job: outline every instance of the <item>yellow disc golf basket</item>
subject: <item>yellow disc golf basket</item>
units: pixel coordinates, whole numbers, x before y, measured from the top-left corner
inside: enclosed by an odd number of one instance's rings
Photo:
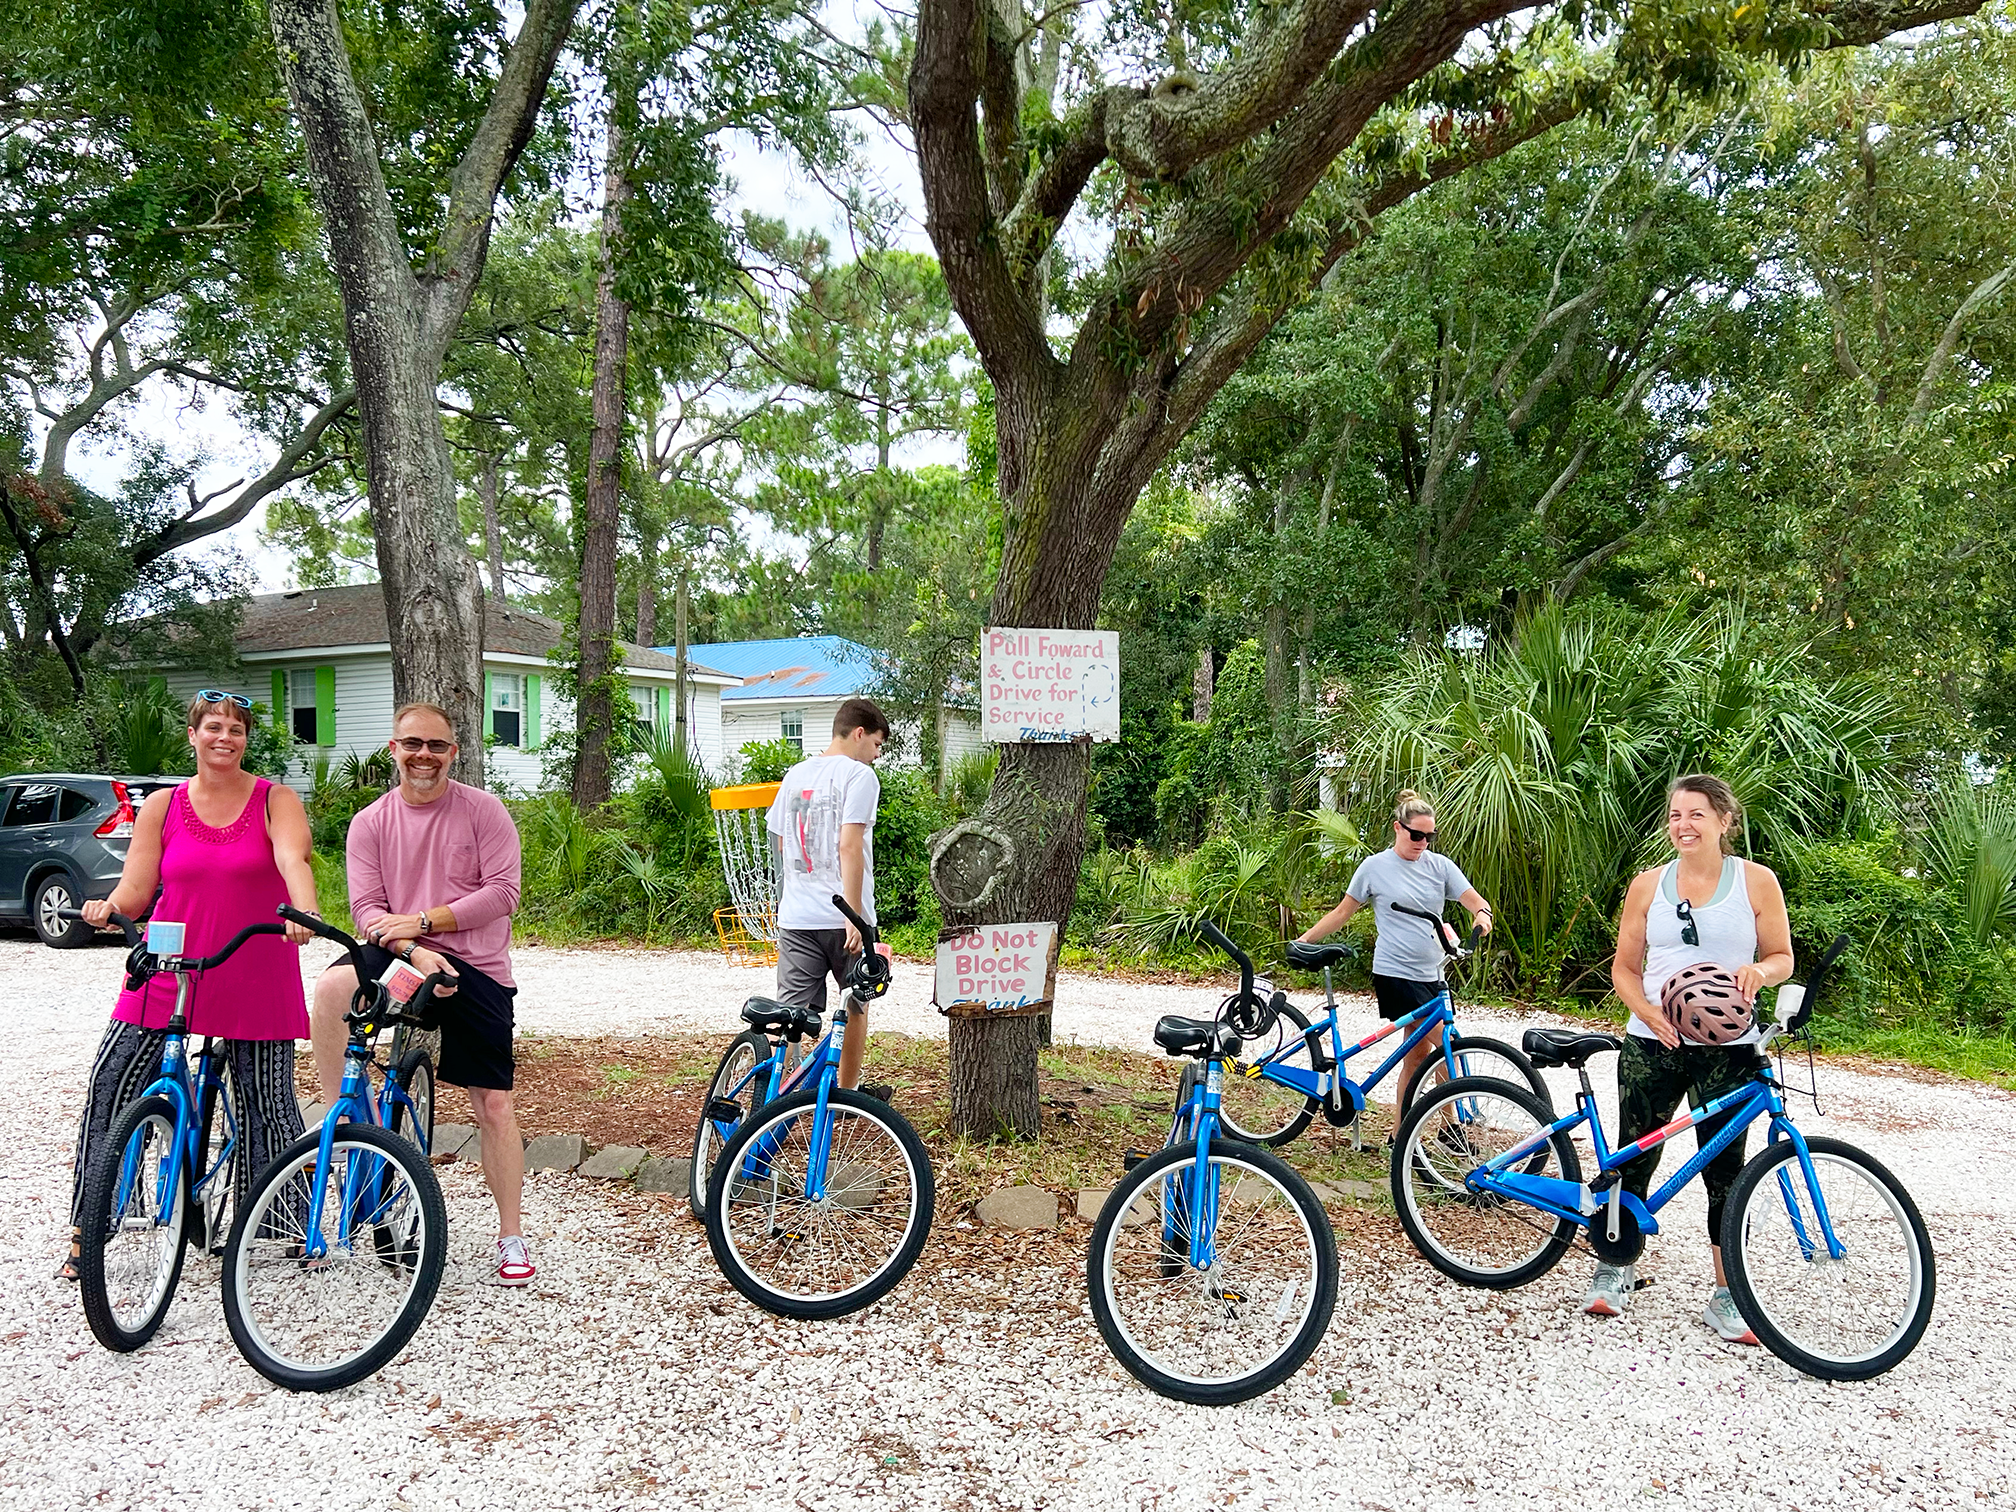
[[[775,964],[778,883],[767,832],[767,812],[781,786],[776,782],[711,789],[710,798],[722,867],[734,906],[716,911],[714,918],[721,947],[731,961],[741,964]]]

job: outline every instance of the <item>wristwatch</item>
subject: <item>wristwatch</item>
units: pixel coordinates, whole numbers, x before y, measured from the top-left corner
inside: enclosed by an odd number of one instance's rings
[[[430,935],[434,932],[432,922],[428,912],[422,911],[419,915],[420,927],[423,935]]]
[[[411,965],[415,949],[414,941],[403,941],[404,949],[400,954],[400,959]]]

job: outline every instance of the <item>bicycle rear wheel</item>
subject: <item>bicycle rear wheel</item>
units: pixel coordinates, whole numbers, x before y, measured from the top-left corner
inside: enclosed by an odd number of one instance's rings
[[[1419,1097],[1461,1077],[1488,1077],[1529,1089],[1545,1109],[1552,1107],[1550,1094],[1542,1077],[1524,1052],[1504,1042],[1480,1036],[1453,1036],[1448,1047],[1456,1066],[1453,1075],[1439,1052],[1421,1065],[1402,1091],[1401,1109],[1411,1108]]]
[[[199,1118],[195,1184],[188,1189],[192,1203],[188,1243],[201,1245],[206,1255],[221,1255],[235,1216],[242,1166],[249,1164],[238,1145],[240,1126],[228,1077],[204,1093]]]
[[[1165,1397],[1203,1405],[1227,1405],[1259,1396],[1290,1377],[1312,1354],[1332,1319],[1338,1284],[1338,1262],[1331,1223],[1309,1185],[1279,1157],[1256,1147],[1214,1142],[1206,1162],[1216,1202],[1192,1200],[1197,1145],[1190,1141],[1163,1150],[1129,1172],[1107,1197],[1094,1228],[1088,1259],[1088,1287],[1095,1321],[1113,1354],[1137,1380]],[[1202,1229],[1208,1264],[1191,1264],[1192,1235]]]
[[[316,1129],[294,1144],[257,1180],[241,1207],[227,1248],[223,1282],[225,1315],[233,1338],[249,1363],[268,1379],[290,1390],[327,1391],[347,1386],[377,1371],[403,1348],[426,1315],[440,1284],[447,1248],[445,1203],[431,1168],[409,1139],[372,1126],[345,1123],[335,1131],[324,1201],[316,1211],[311,1197],[322,1131]],[[319,1235],[325,1252],[310,1257],[309,1235]]]
[[[1864,1380],[1892,1369],[1914,1349],[1930,1320],[1936,1288],[1935,1261],[1926,1227],[1909,1194],[1888,1170],[1868,1154],[1831,1137],[1808,1136],[1814,1181],[1808,1182],[1789,1139],[1772,1144],[1746,1164],[1727,1197],[1722,1224],[1722,1252],[1732,1298],[1760,1341],[1781,1358],[1808,1374],[1827,1380]],[[1816,1188],[1834,1233],[1845,1252],[1839,1260],[1831,1258],[1815,1200]]]
[[[751,1070],[769,1058],[771,1051],[770,1041],[762,1034],[752,1030],[738,1034],[723,1055],[705,1093],[689,1168],[689,1205],[693,1218],[704,1221],[708,1187],[714,1163],[742,1120],[762,1104],[767,1093],[767,1076],[750,1077]],[[715,1103],[734,1100],[738,1112],[733,1120],[715,1118],[709,1113]],[[739,1094],[734,1091],[746,1078],[750,1078]]]
[[[85,1183],[82,1199],[79,1272],[81,1301],[93,1335],[108,1349],[127,1353],[142,1347],[158,1330],[172,1302],[183,1267],[191,1204],[188,1198],[186,1169],[173,1207],[165,1201],[171,1173],[180,1158],[176,1109],[171,1099],[157,1094],[132,1104],[114,1122]]]
[[[409,1139],[425,1154],[431,1154],[435,1115],[435,1073],[431,1056],[423,1048],[405,1052],[392,1073],[412,1107],[395,1098],[391,1100],[387,1125],[393,1132]]]
[[[929,1233],[935,1188],[928,1154],[908,1121],[880,1100],[836,1088],[829,1093],[830,1126],[824,1196],[815,1202],[806,1196],[814,1138],[816,1092],[807,1090],[777,1099],[746,1119],[721,1152],[710,1181],[706,1219],[711,1250],[728,1280],[748,1299],[772,1313],[804,1319],[831,1318],[864,1309],[892,1289],[913,1265]]]
[[[1319,1038],[1310,1033],[1307,1018],[1291,1005],[1284,1005],[1269,1035],[1247,1043],[1241,1060],[1229,1068],[1223,1082],[1220,1117],[1229,1137],[1247,1143],[1275,1147],[1287,1144],[1304,1132],[1322,1107],[1320,1100],[1261,1075],[1247,1075],[1247,1068],[1292,1045],[1300,1045],[1282,1056],[1282,1061],[1301,1071],[1312,1071],[1321,1061]]]
[[[1535,1139],[1538,1145],[1516,1166],[1518,1172],[1580,1183],[1579,1161],[1566,1131],[1541,1138],[1554,1119],[1552,1113],[1523,1087],[1489,1078],[1464,1078],[1443,1085],[1414,1104],[1396,1134],[1390,1178],[1398,1217],[1411,1242],[1439,1271],[1466,1285],[1504,1289],[1525,1285],[1551,1269],[1566,1251],[1579,1225],[1498,1193],[1470,1191],[1464,1179],[1477,1167]]]

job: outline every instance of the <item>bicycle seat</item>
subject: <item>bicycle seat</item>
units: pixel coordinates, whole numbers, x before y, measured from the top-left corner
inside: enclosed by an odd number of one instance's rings
[[[1204,1057],[1214,1055],[1236,1056],[1243,1047],[1243,1042],[1227,1025],[1166,1015],[1156,1023],[1152,1034],[1156,1045],[1172,1056]]]
[[[1521,1046],[1536,1068],[1566,1067],[1580,1070],[1594,1054],[1622,1050],[1622,1041],[1618,1036],[1603,1032],[1536,1028],[1525,1031]]]
[[[1290,966],[1306,970],[1317,970],[1334,966],[1355,956],[1355,948],[1342,942],[1321,943],[1308,943],[1296,941],[1286,945],[1285,958]]]
[[[779,1035],[793,1039],[817,1033],[820,1026],[820,1015],[810,1008],[783,1004],[764,997],[751,997],[741,1011],[742,1020],[764,1034]]]

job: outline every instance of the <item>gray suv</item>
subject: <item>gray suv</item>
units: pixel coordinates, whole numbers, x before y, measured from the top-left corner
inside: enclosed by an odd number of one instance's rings
[[[86,924],[61,920],[57,912],[109,894],[120,877],[137,811],[150,791],[179,784],[184,778],[31,773],[0,778],[0,923],[29,924],[50,947],[67,948],[85,944],[95,932]]]

